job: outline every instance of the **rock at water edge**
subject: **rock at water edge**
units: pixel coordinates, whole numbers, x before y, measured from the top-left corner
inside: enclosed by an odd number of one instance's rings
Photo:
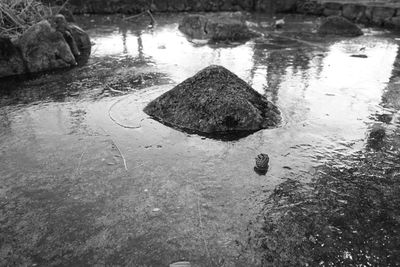
[[[270,102],[262,95],[253,89],[245,82],[237,76],[225,68],[221,66],[212,65],[202,70],[192,77],[187,79],[183,82],[171,90],[165,93],[147,105],[144,110],[147,114],[164,123],[185,130],[193,131],[206,134],[214,134],[234,132],[253,132],[262,129],[275,127],[280,123],[281,119],[280,113],[277,107]]]

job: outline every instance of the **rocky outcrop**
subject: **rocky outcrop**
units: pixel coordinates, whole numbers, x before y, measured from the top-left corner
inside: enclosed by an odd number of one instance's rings
[[[320,2],[307,0],[308,1],[299,1],[297,4],[296,8],[296,12],[304,14],[315,15],[322,15],[323,13],[324,7],[319,3]]]
[[[68,5],[74,13],[97,13],[101,14],[110,13],[123,13],[127,14],[138,13],[148,10],[155,12],[210,12],[233,11],[268,12],[266,13],[285,12],[291,12],[316,15],[332,16],[333,15],[343,16],[348,19],[367,24],[372,24],[380,26],[391,26],[400,27],[399,16],[400,18],[400,3],[394,0],[385,2],[381,1],[358,1],[338,0],[329,2],[317,0],[142,0],[138,1],[120,0],[107,1],[105,0],[69,0]],[[59,0],[41,0],[47,3],[54,4],[58,4]],[[67,16],[67,13],[62,13]]]
[[[56,31],[61,33],[71,50],[77,63],[80,65],[86,63],[90,55],[91,51],[91,46],[90,39],[87,33],[82,30],[81,28],[74,24],[68,23],[64,15],[59,14],[53,17],[51,21],[52,22],[52,26]]]
[[[71,0],[67,2],[73,9],[73,13],[98,13],[102,14],[107,13],[122,13],[129,14],[142,12],[145,10],[150,10],[153,12],[209,12],[232,11],[254,11],[255,3],[262,0],[139,0],[141,1],[122,0],[115,0],[111,1],[103,0]],[[58,0],[43,0],[48,3],[56,4]],[[271,0],[263,0],[264,1],[273,1]],[[290,1],[288,0],[279,0],[282,1]]]
[[[322,35],[337,35],[342,36],[353,37],[363,35],[363,33],[359,27],[350,21],[343,17],[339,16],[330,16],[332,17],[327,17],[323,23],[322,23],[318,29],[318,33]]]
[[[389,24],[392,17],[396,14],[396,10],[392,8],[388,7],[375,7],[372,11],[372,23],[379,26],[382,26],[386,24]]]
[[[280,123],[281,119],[279,110],[263,96],[250,87],[247,83],[231,72],[224,67],[212,65],[202,70],[192,77],[186,80],[171,90],[165,93],[147,105],[144,110],[147,114],[164,123],[185,130],[192,131],[204,134],[217,134],[253,132],[261,129],[275,127]]]
[[[25,72],[25,67],[24,62],[18,48],[13,44],[9,38],[4,37],[0,37],[0,77],[10,76],[17,75],[21,74]]]
[[[342,16],[350,20],[355,21],[360,21],[365,17],[365,13],[366,7],[362,5],[352,4],[344,4],[342,10]]]
[[[253,11],[266,12],[272,13],[275,12],[295,12],[298,4],[300,3],[298,2],[305,2],[302,0],[282,0],[278,1],[274,0],[259,0],[255,1],[255,10]]]
[[[246,40],[259,35],[251,31],[250,31],[245,22],[244,17],[241,12],[223,12],[219,13],[203,15],[197,14],[191,14],[184,17],[179,26],[180,30],[191,38],[196,39],[209,39],[213,41],[229,40],[234,41]]]
[[[26,63],[29,72],[37,72],[60,68],[64,68],[76,65],[76,62],[70,48],[61,33],[54,30],[51,26],[49,22],[45,20],[38,23],[29,28],[18,40],[18,45],[21,50],[23,58]]]
[[[104,0],[88,0],[84,1],[80,0],[71,0],[67,2],[73,9],[74,13],[129,13],[127,14],[143,12],[143,11],[148,9],[154,12],[210,12],[233,11],[250,11],[275,12],[289,12],[295,10],[296,3],[303,0],[218,0],[143,0],[139,1],[119,0],[108,1]],[[56,4],[58,0],[43,0],[48,3]]]
[[[78,65],[82,65],[86,63],[88,60],[90,56],[91,52],[91,42],[88,34],[78,26],[74,24],[70,24],[72,25],[69,25],[69,30],[72,36],[72,37],[76,44],[79,54],[75,55],[75,59]]]
[[[3,77],[28,73],[33,73],[71,67],[80,64],[86,63],[91,53],[91,45],[89,35],[76,25],[67,23],[63,15],[57,15],[49,21],[44,20],[32,26],[17,39],[13,42],[9,39],[5,38],[1,38],[0,43],[0,77]]]
[[[338,3],[333,3],[330,2],[322,4],[322,10],[323,8],[322,14],[325,16],[340,16],[342,13],[342,5]]]

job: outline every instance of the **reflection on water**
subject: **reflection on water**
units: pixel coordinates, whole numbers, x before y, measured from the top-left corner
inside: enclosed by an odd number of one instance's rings
[[[101,36],[93,40],[99,45],[94,47],[94,56],[101,56],[125,54],[138,59],[146,58],[150,61],[155,63],[157,68],[166,72],[177,82],[179,82],[193,75],[199,70],[211,64],[217,64],[225,66],[238,75],[243,76],[253,67],[251,58],[253,49],[251,45],[244,45],[233,47],[217,48],[213,48],[209,46],[197,46],[189,42],[181,33],[177,31],[177,23],[160,28],[147,32],[132,32],[125,37],[119,33],[112,33],[111,35]]]
[[[242,44],[224,44],[204,45],[188,41],[177,29],[179,17],[158,17],[159,25],[153,29],[134,24],[102,22],[99,16],[94,27],[84,20],[94,43],[93,54],[87,66],[23,81],[2,81],[0,100],[0,154],[2,158],[0,172],[0,200],[8,213],[6,234],[18,236],[12,226],[18,219],[29,223],[20,234],[36,240],[53,234],[54,240],[63,239],[65,244],[52,244],[62,251],[73,251],[65,256],[70,263],[94,264],[102,262],[125,265],[165,265],[175,260],[189,259],[203,266],[210,266],[224,260],[227,266],[249,263],[251,256],[242,256],[238,244],[245,241],[245,226],[257,208],[257,197],[287,177],[308,180],[314,168],[339,154],[346,154],[363,148],[369,124],[373,123],[371,115],[383,112],[382,97],[385,89],[391,88],[393,65],[399,45],[379,32],[355,39],[325,40],[314,45],[282,37],[265,37]],[[210,64],[220,64],[231,70],[280,107],[286,121],[281,128],[261,131],[235,142],[224,142],[187,134],[170,128],[148,118],[142,111],[145,104]],[[35,189],[64,192],[56,202],[48,201],[38,208],[29,197],[18,198],[22,191],[28,197]],[[264,177],[253,172],[254,157],[261,152],[270,154],[270,172]],[[31,242],[23,250],[41,250],[44,258],[57,258],[54,252],[41,243]],[[89,237],[67,239],[61,228],[89,233]],[[162,73],[169,80],[154,78],[153,87],[145,88],[144,77],[160,77],[145,73]],[[53,230],[44,230],[43,222],[34,219],[41,216],[48,219]],[[8,241],[10,247],[18,247],[24,240],[20,235],[18,241]],[[300,28],[311,30],[312,23],[305,23]],[[84,211],[88,220],[81,221],[80,211]],[[287,22],[298,28],[302,21]],[[62,220],[66,216],[76,216],[75,220]],[[30,258],[24,258],[26,263],[36,263]],[[123,167],[122,160],[126,161],[128,172]],[[350,57],[361,53],[365,57]],[[75,247],[77,239],[83,245]]]

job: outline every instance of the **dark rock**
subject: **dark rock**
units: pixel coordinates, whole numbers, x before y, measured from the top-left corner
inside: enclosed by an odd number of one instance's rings
[[[122,13],[126,14],[139,13],[149,9],[156,12],[179,12],[186,11],[203,12],[234,11],[254,11],[257,2],[261,0],[150,0],[138,0],[134,1],[126,0],[114,0],[110,1],[96,0],[70,0],[67,5],[74,14],[95,13],[101,14],[112,13]],[[294,2],[298,0],[262,0],[263,1],[276,2],[279,6]],[[50,0],[41,0],[47,3],[54,5],[55,4],[59,5],[64,3],[66,1]],[[66,13],[60,13],[62,14],[66,16]]]
[[[368,23],[372,22],[373,11],[374,7],[372,6],[366,6],[364,14],[364,18],[361,20],[359,21],[363,23]]]
[[[273,11],[276,12],[291,12],[295,10],[296,10],[297,4],[303,1],[293,0],[283,0],[281,1],[273,1],[274,6],[273,7]]]
[[[263,96],[250,87],[247,83],[231,72],[224,67],[212,65],[202,70],[192,77],[186,80],[171,90],[165,93],[147,105],[144,110],[147,114],[164,123],[181,129],[206,134],[250,133],[261,129],[275,127],[280,123],[281,119],[279,110]]]
[[[76,44],[79,54],[75,55],[75,59],[78,64],[78,65],[82,65],[86,63],[88,60],[90,56],[91,52],[91,42],[89,36],[86,32],[76,25],[74,24],[70,24],[69,26],[69,30]]]
[[[238,5],[244,10],[252,10],[254,5],[254,1],[252,0],[240,0],[242,1],[237,1]],[[285,2],[285,0],[282,0],[280,1]]]
[[[256,172],[257,173],[261,175],[265,175],[267,172],[269,168],[269,157],[267,154],[261,153],[255,158],[256,162],[254,169]]]
[[[350,20],[360,21],[361,18],[365,16],[365,11],[366,7],[362,5],[352,4],[344,4],[342,10],[342,16]]]
[[[28,73],[32,73],[70,67],[78,64],[83,64],[87,62],[91,52],[91,43],[88,34],[76,25],[68,23],[63,15],[58,14],[51,19],[42,21],[32,26],[17,39],[14,45],[9,39],[3,38],[0,39],[0,77]]]
[[[209,12],[215,12],[220,11],[220,6],[222,6],[222,1],[220,0],[214,0],[210,1],[204,1],[203,6],[204,7],[204,11]]]
[[[323,23],[319,26],[318,33],[322,35],[333,35],[348,36],[350,37],[363,35],[363,33],[359,27],[350,21],[343,17],[339,16],[330,16],[332,17],[327,17]]]
[[[206,25],[208,21],[208,19],[203,15],[188,15],[183,18],[183,19],[179,26],[180,30],[187,35],[192,38],[199,39],[207,39],[209,38],[209,34],[206,30]]]
[[[168,3],[168,11],[173,12],[181,12],[186,10],[187,6],[188,5],[186,0],[169,0]],[[168,1],[163,0],[166,2]]]
[[[351,56],[351,57],[362,58],[368,58],[368,56],[364,54],[354,54],[352,55]]]
[[[46,19],[30,27],[17,41],[22,53],[22,56],[25,62],[29,72],[37,72],[69,67],[76,65],[76,61],[71,51],[62,34],[51,27],[50,23]]]
[[[377,25],[381,26],[389,22],[390,22],[391,18],[395,15],[396,10],[394,8],[388,7],[374,7],[372,13],[372,22]]]
[[[18,48],[13,44],[9,38],[4,37],[0,37],[0,78],[3,77],[17,75],[21,74],[25,72],[25,68],[23,59]]]
[[[205,5],[204,1],[192,0],[188,0],[188,5],[191,11],[199,12],[200,11],[204,11],[205,7]]]
[[[237,10],[235,6],[236,5],[236,1],[234,0],[226,0],[225,2],[224,0],[220,8],[221,11],[235,11]]]
[[[300,1],[297,3],[297,7],[296,10],[298,13],[316,15],[322,15],[324,7],[318,2],[316,1]]]
[[[328,17],[329,16],[339,16],[343,13],[342,12],[341,10],[331,9],[325,8],[323,11],[323,15]]]
[[[158,12],[164,12],[168,10],[168,2],[164,0],[153,0],[153,3],[151,7],[151,11]]]
[[[341,3],[333,2],[325,2],[327,3],[323,3],[322,6],[327,9],[334,10],[342,10],[342,5]]]
[[[392,23],[390,24],[397,28],[400,28],[400,16],[394,16],[395,17],[392,17],[390,22]]]
[[[78,65],[82,65],[88,61],[91,51],[91,43],[88,34],[75,24],[68,23],[64,16],[59,14],[54,16],[51,21],[52,27],[62,34],[65,40],[68,44],[78,64]]]
[[[259,35],[251,31],[250,31],[245,22],[243,14],[240,12],[220,12],[222,13],[203,15],[193,14],[185,16],[179,26],[180,30],[191,38],[198,39],[209,39],[214,41],[227,40],[235,41],[246,40]]]
[[[280,1],[272,0],[255,0],[253,1],[248,1],[248,5],[243,5],[243,2],[239,2],[242,6],[244,10],[249,10],[265,12],[271,13],[280,12],[291,12],[295,11],[298,3],[300,2],[304,2],[304,0],[278,0]]]
[[[256,8],[255,6],[256,11],[263,12],[265,12],[272,13],[274,8],[274,3],[272,1],[268,0],[258,0],[256,3]]]
[[[393,114],[377,114],[376,116],[376,120],[377,120],[384,123],[388,124],[391,123],[391,122],[393,118]]]
[[[71,50],[71,51],[75,57],[80,55],[80,53],[75,40],[72,35],[70,30],[69,27],[68,23],[63,15],[60,14],[56,14],[50,21],[51,24],[54,29],[62,34],[65,40],[68,44]]]
[[[384,128],[380,125],[374,125],[369,134],[367,143],[367,147],[377,150],[381,149],[384,145],[384,138],[386,137],[386,133]]]

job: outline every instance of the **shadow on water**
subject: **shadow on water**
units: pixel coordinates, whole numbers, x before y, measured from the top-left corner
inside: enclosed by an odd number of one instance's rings
[[[150,28],[143,22],[128,23],[115,16],[93,16],[78,18],[94,42],[93,53],[87,65],[58,73],[44,75],[26,80],[0,81],[0,208],[3,215],[1,227],[0,265],[144,265],[157,266],[180,260],[190,260],[194,266],[256,266],[260,263],[247,244],[247,223],[258,214],[266,194],[288,177],[299,182],[308,182],[316,172],[315,168],[339,157],[344,157],[364,148],[367,142],[367,134],[376,117],[385,120],[386,109],[382,107],[382,98],[394,99],[389,94],[396,94],[396,78],[391,79],[398,46],[392,35],[366,30],[366,36],[353,39],[316,39],[311,33],[314,26],[312,19],[286,17],[288,28],[243,44],[199,45],[188,41],[177,29],[180,16],[159,15],[157,28]],[[285,122],[280,128],[258,131],[236,141],[217,140],[175,130],[149,118],[142,110],[147,103],[210,64],[224,65],[277,105],[283,113]],[[271,165],[266,176],[260,176],[253,171],[255,157],[261,153],[268,153]],[[265,32],[270,28],[271,18],[255,17],[249,18],[256,29]],[[363,52],[367,57],[350,57]]]

